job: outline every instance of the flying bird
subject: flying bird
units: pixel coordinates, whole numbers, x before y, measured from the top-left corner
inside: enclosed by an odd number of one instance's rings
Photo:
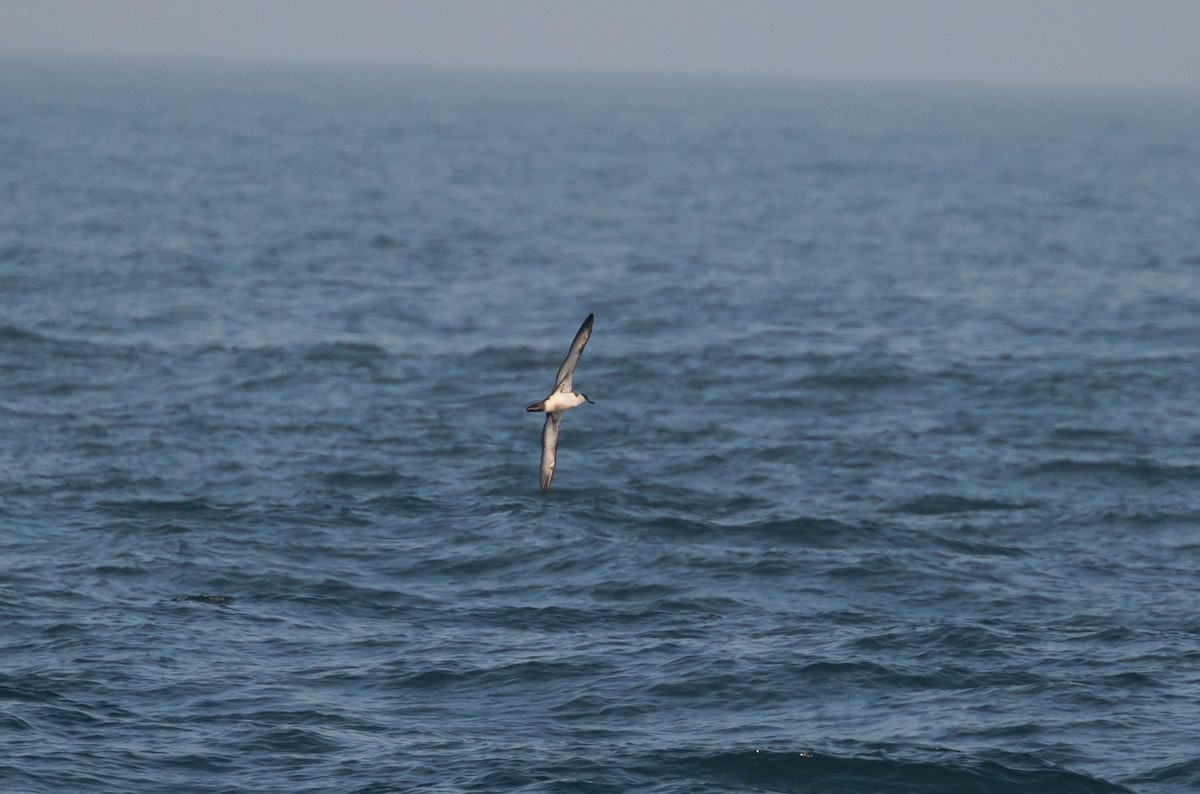
[[[526,412],[546,412],[546,417],[542,434],[542,450],[540,468],[540,489],[543,494],[548,491],[554,474],[560,424],[564,412],[585,402],[595,404],[586,395],[573,391],[573,375],[583,350],[592,333],[594,314],[589,314],[579,329],[572,342],[568,353],[557,372],[554,386],[547,398],[526,408]]]

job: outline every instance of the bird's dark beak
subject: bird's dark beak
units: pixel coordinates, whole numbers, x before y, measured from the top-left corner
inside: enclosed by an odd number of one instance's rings
[[[592,405],[596,404],[585,395],[582,395],[589,404],[594,404]]]

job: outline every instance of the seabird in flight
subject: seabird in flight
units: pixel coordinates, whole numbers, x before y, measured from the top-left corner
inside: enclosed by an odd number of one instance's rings
[[[526,412],[546,412],[546,417],[542,434],[542,449],[540,469],[540,489],[543,494],[549,489],[554,474],[560,423],[564,412],[585,402],[594,404],[586,395],[573,391],[573,374],[584,348],[592,333],[594,314],[589,314],[575,336],[568,353],[557,373],[554,387],[547,398],[526,408]]]

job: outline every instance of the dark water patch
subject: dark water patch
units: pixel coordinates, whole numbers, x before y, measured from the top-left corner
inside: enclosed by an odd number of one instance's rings
[[[389,677],[395,685],[414,690],[493,690],[499,692],[518,690],[528,685],[553,684],[558,687],[571,680],[587,680],[594,671],[588,663],[531,660],[483,666],[457,664],[416,671],[407,670]]]
[[[1079,515],[1073,518],[1083,523],[1109,528],[1131,528],[1152,529],[1160,531],[1178,528],[1184,535],[1182,539],[1186,541],[1192,529],[1200,524],[1200,511],[1178,510],[1156,504],[1152,505],[1129,505],[1105,506]]]
[[[984,626],[957,623],[946,623],[927,626],[904,627],[856,637],[851,645],[864,652],[885,651],[906,651],[922,656],[936,656],[940,649],[953,648],[957,659],[984,658],[1002,661],[1010,658],[1010,651],[1013,647],[1013,638],[1004,633],[991,630]]]
[[[200,594],[186,594],[173,597],[171,600],[176,602],[194,603],[217,606],[230,606],[234,603],[234,599],[230,596],[224,595]]]
[[[326,618],[331,615],[388,620],[404,620],[425,612],[442,608],[445,602],[431,594],[417,593],[332,578],[315,578],[301,571],[292,577],[282,573],[249,575],[239,582],[245,595],[239,596],[238,601],[272,606],[272,612],[281,609]]]
[[[843,541],[848,537],[859,537],[875,535],[881,532],[882,528],[868,524],[851,524],[834,519],[803,516],[793,518],[770,520],[746,524],[718,527],[723,530],[774,540],[811,545],[830,545]]]
[[[0,714],[0,730],[9,731],[26,731],[34,729],[34,725],[15,715],[9,714]]]
[[[118,362],[130,362],[144,357],[153,351],[142,345],[104,343],[85,335],[76,338],[66,333],[55,334],[37,331],[21,326],[8,324],[0,326],[0,366],[7,370],[19,372],[58,372],[61,379],[76,373],[78,364],[82,362],[100,363],[108,367],[114,359]],[[25,354],[22,358],[10,357],[15,353]],[[59,365],[64,369],[60,370],[50,365]]]
[[[818,373],[802,378],[798,384],[802,388],[826,390],[840,392],[868,391],[892,388],[902,386],[909,382],[910,378],[904,371],[898,368],[866,369],[824,373]],[[803,404],[802,398],[796,396],[796,404]],[[786,396],[779,398],[786,400]]]
[[[844,543],[848,537],[876,536],[884,530],[880,527],[869,524],[852,524],[828,518],[801,516],[791,518],[769,519],[741,524],[727,524],[722,522],[663,516],[648,525],[650,529],[695,539],[707,539],[722,538],[731,541],[747,542],[751,540],[782,544],[812,546],[830,546]]]
[[[1127,671],[1102,677],[1098,683],[1102,686],[1106,686],[1125,691],[1141,689],[1152,689],[1161,687],[1165,684],[1154,676],[1143,672]]]
[[[1122,643],[1135,639],[1137,634],[1134,630],[1122,625],[1106,626],[1099,630],[1094,629],[1095,624],[1105,625],[1107,621],[1094,621],[1088,617],[1078,620],[1079,627],[1066,639],[1076,642],[1084,642],[1088,644],[1099,643],[1105,644]]]
[[[1043,677],[1020,670],[984,672],[960,666],[926,669],[922,664],[888,665],[866,661],[822,661],[806,663],[788,672],[789,679],[802,682],[807,686],[839,689],[848,693],[861,688],[887,690],[909,690],[914,692],[995,689],[1003,690],[1018,687],[1034,687],[1046,684]]]
[[[371,241],[371,246],[376,249],[385,250],[392,249],[404,246],[404,242],[392,236],[385,233],[379,233],[374,236]]]
[[[47,343],[55,341],[51,338],[30,330],[17,326],[9,324],[0,325],[0,342],[9,343]]]
[[[1130,791],[1124,787],[1068,770],[1054,768],[1026,770],[1007,767],[1002,764],[953,756],[942,762],[881,758],[857,758],[802,751],[749,750],[679,758],[680,772],[706,790],[718,790],[714,785],[778,792],[913,792],[1007,792],[1025,794],[1032,792],[1059,792],[1074,794],[1111,794]]]
[[[371,364],[380,362],[388,357],[387,352],[377,345],[352,342],[336,342],[315,345],[304,354],[304,359],[311,362],[346,362],[356,364]]]
[[[918,515],[935,516],[953,514],[989,511],[1009,511],[1027,509],[1031,505],[1011,503],[999,500],[972,498],[942,493],[932,493],[923,495],[903,503],[895,509],[900,512]]]
[[[419,478],[396,469],[382,469],[374,471],[348,470],[335,471],[321,474],[322,483],[340,488],[357,489],[392,489],[398,486],[407,489],[422,485],[423,481]],[[387,498],[398,499],[411,499],[415,504],[424,501],[416,497],[408,496]]]
[[[960,525],[931,535],[941,547],[956,553],[977,556],[1021,557],[1028,553],[1022,545],[993,543],[983,539],[988,533],[988,529],[966,525]]]
[[[1168,764],[1143,774],[1136,775],[1130,778],[1129,783],[1134,786],[1148,786],[1156,788],[1166,786],[1190,791],[1200,788],[1200,758],[1195,758]]]
[[[528,345],[505,345],[489,344],[472,352],[467,356],[466,363],[474,371],[492,371],[508,376],[518,373],[534,373],[540,368],[548,370],[545,376],[539,381],[548,391],[556,366],[555,360],[562,354],[553,354],[547,357],[546,353]]]
[[[365,506],[374,512],[383,516],[398,517],[411,515],[436,514],[443,512],[446,508],[445,504],[437,500],[426,498],[410,493],[401,493],[392,495],[374,497],[367,500]]]
[[[330,738],[326,731],[279,723],[258,715],[252,715],[234,720],[235,727],[226,734],[225,741],[240,745],[262,747],[268,750],[271,759],[267,766],[292,768],[323,763],[324,756],[342,749],[342,744]]]
[[[1100,482],[1131,479],[1149,485],[1158,485],[1181,481],[1185,483],[1200,480],[1200,464],[1166,464],[1147,459],[1121,460],[1094,460],[1074,458],[1057,458],[1033,465],[1025,470],[1026,476],[1056,476],[1093,478]]]
[[[831,578],[866,582],[872,580],[882,583],[886,586],[894,585],[899,586],[901,581],[912,572],[906,567],[906,560],[896,554],[880,552],[852,554],[847,558],[840,558],[826,569],[825,574]]]
[[[593,593],[596,597],[614,601],[644,602],[671,596],[679,592],[679,588],[658,582],[608,581],[600,584],[593,589]]]
[[[34,792],[46,791],[95,790],[115,790],[122,785],[129,785],[129,777],[118,772],[108,774],[95,770],[99,764],[94,760],[89,764],[89,772],[55,769],[52,760],[39,753],[34,752],[22,753],[16,756],[20,763],[0,763],[0,773],[16,790]]]
[[[137,498],[121,500],[103,500],[96,503],[93,509],[100,514],[112,517],[142,521],[160,522],[165,518],[175,518],[186,524],[196,520],[217,519],[229,516],[229,508],[213,505],[202,499],[171,499]]]
[[[24,675],[22,676],[4,676],[8,683],[0,682],[0,699],[19,702],[36,703],[63,701],[68,700],[47,685],[44,679],[35,675]]]
[[[465,618],[468,622],[481,628],[500,629],[509,625],[526,631],[549,632],[585,632],[591,630],[609,630],[632,627],[645,622],[646,618],[653,614],[653,608],[645,608],[640,605],[638,609],[632,610],[606,607],[572,608],[548,606],[539,607],[525,606],[496,609],[481,608],[470,610]],[[605,594],[601,591],[596,596],[605,600]]]

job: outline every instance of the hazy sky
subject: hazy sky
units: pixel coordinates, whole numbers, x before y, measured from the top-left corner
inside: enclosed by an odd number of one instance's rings
[[[816,78],[953,82],[957,83],[1200,87],[1200,0],[655,0],[423,0],[419,2],[355,0],[0,0],[0,54],[48,54],[195,57],[229,60],[320,61],[622,72],[752,74]]]

